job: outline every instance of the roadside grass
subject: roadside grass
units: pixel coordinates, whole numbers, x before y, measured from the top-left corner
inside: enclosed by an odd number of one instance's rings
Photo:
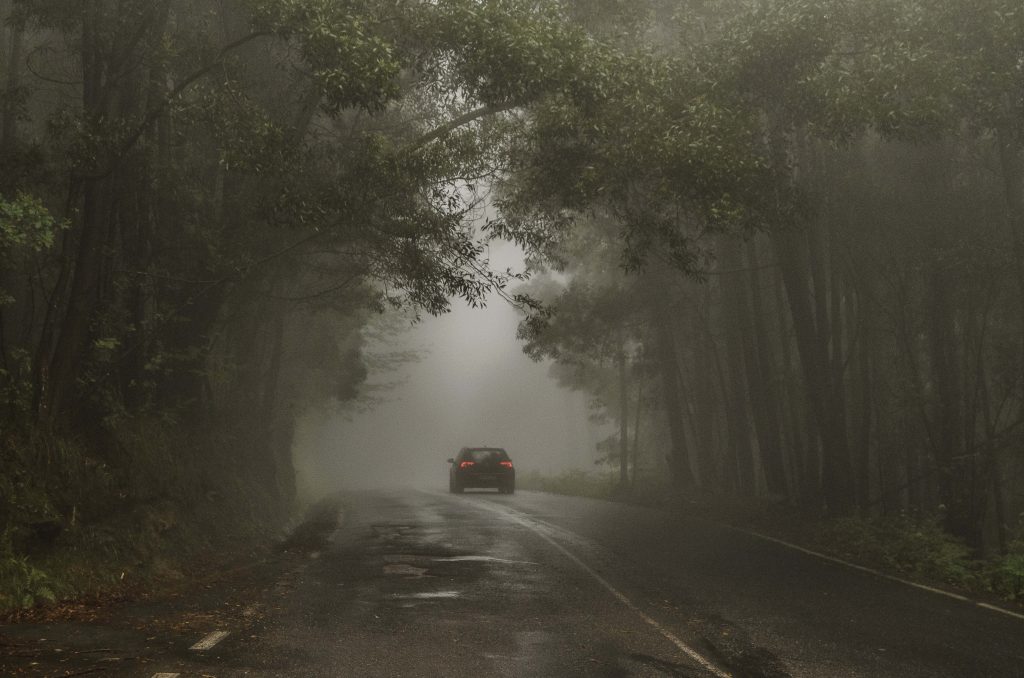
[[[550,476],[533,471],[517,476],[516,481],[517,487],[528,490],[534,490],[558,494],[577,496],[599,499],[610,499],[617,496],[617,476],[611,473],[593,472],[588,472],[580,470],[571,470],[558,475]]]
[[[573,470],[549,477],[532,471],[517,482],[522,488],[560,494],[659,506],[786,541],[808,549],[920,583],[949,588],[1017,603],[1024,603],[1024,534],[1011,542],[1006,554],[977,559],[969,548],[944,531],[937,516],[901,514],[887,516],[851,517],[833,520],[809,517],[796,508],[776,501],[743,499],[728,497],[679,497],[665,482],[655,478],[641,478],[631,492],[619,492],[616,473]]]

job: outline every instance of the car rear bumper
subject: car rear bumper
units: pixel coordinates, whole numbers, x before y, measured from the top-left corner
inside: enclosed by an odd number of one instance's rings
[[[455,481],[461,486],[467,488],[500,488],[514,482],[515,478],[515,473],[471,473],[455,473]]]

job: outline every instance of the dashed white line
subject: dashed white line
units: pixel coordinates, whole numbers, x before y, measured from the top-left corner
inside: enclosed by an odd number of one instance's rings
[[[157,673],[152,676],[152,678],[179,678],[180,674],[178,673]]]
[[[192,650],[197,651],[203,651],[211,649],[227,636],[230,634],[226,631],[216,631],[209,634],[189,648]]]
[[[593,569],[550,536],[535,523],[507,509],[500,509],[483,501],[475,505],[495,513],[530,530],[549,544],[594,579],[622,604],[630,610],[703,668],[719,678],[731,678],[731,674],[722,670],[646,613]]]

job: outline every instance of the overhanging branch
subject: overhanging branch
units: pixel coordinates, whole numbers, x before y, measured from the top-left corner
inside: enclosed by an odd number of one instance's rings
[[[418,149],[449,134],[459,128],[484,117],[510,110],[517,106],[511,104],[499,106],[487,105],[467,112],[423,135],[410,145],[409,149]]]

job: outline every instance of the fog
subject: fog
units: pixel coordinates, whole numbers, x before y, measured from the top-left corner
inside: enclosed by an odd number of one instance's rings
[[[515,335],[520,316],[516,309],[495,295],[484,308],[471,308],[456,301],[451,313],[408,324],[398,337],[379,339],[372,333],[365,348],[371,363],[385,362],[388,354],[416,353],[418,357],[395,368],[371,369],[364,392],[372,395],[370,404],[343,408],[323,408],[309,412],[298,421],[293,450],[299,496],[308,499],[342,488],[406,485],[446,487],[448,459],[464,446],[504,446],[521,474],[536,470],[548,474],[574,468],[592,468],[596,442],[607,435],[602,426],[588,420],[587,395],[561,388],[549,374],[550,364],[534,362],[524,355]],[[491,247],[491,262],[497,268],[522,267],[522,255],[513,245],[499,244]]]

